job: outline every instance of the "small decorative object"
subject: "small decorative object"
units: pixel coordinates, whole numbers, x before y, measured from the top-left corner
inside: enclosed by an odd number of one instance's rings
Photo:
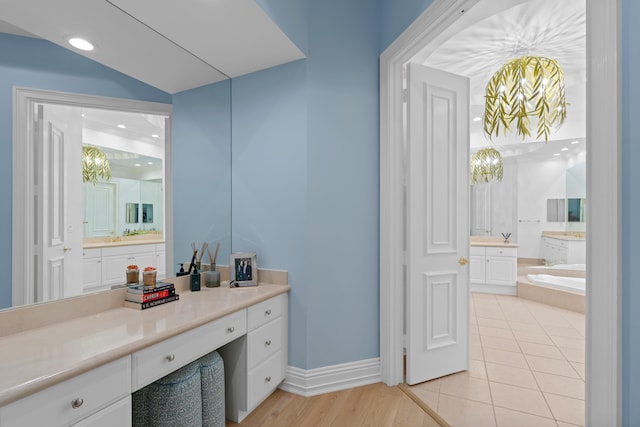
[[[501,233],[501,234],[504,239],[504,243],[509,243],[509,239],[511,235],[511,233]]]
[[[208,287],[219,287],[220,285],[220,273],[221,272],[213,270],[215,271],[209,271],[205,272],[205,286]]]
[[[155,287],[157,274],[157,271],[155,267],[154,267],[149,266],[144,268],[143,273],[143,285],[151,287]]]
[[[109,180],[111,177],[111,171],[109,162],[105,153],[97,147],[86,145],[82,146],[82,168],[83,182],[89,182],[95,185],[99,179]]]
[[[258,282],[257,277],[258,273],[256,257],[256,253],[232,253],[230,256],[229,270],[230,268],[230,287],[235,287],[256,286]]]
[[[559,128],[566,118],[567,110],[567,104],[565,100],[565,87],[563,71],[556,60],[544,57],[530,56],[525,56],[508,61],[491,78],[486,86],[484,118],[484,133],[490,138],[498,136],[501,125],[505,134],[511,129],[512,123],[516,121],[516,132],[524,139],[531,134],[531,118],[537,120],[536,129],[536,138],[543,138],[547,142],[552,128],[555,123]]]
[[[129,284],[138,284],[139,280],[139,269],[137,265],[128,265],[126,271],[126,283]]]
[[[200,291],[201,289],[201,285],[200,280],[201,282],[201,276],[200,272],[195,269],[194,270],[190,275],[190,290],[193,291]]]
[[[503,158],[500,152],[493,148],[485,148],[477,151],[472,157],[470,162],[471,184],[487,183],[493,179],[500,181],[503,179]]]

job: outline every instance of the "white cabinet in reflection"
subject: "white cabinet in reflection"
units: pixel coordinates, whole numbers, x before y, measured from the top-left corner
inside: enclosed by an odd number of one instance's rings
[[[166,256],[165,243],[160,244],[150,244],[121,246],[85,249],[83,253],[83,291],[87,292],[110,289],[114,285],[120,285],[125,283],[125,271],[128,265],[136,264],[141,271],[148,266],[156,267],[158,279],[164,278],[166,274]]]

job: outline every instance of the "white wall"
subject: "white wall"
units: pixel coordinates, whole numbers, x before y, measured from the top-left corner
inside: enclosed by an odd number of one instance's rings
[[[546,222],[546,200],[550,198],[566,198],[566,172],[567,164],[566,160],[545,160],[543,161],[518,159],[518,200],[517,204],[518,220],[518,241],[519,245],[518,256],[522,258],[540,258],[541,231],[565,231],[566,222]]]

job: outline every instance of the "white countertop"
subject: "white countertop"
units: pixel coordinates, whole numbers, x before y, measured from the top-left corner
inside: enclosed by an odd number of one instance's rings
[[[491,247],[518,248],[519,244],[510,241],[506,243],[504,242],[504,238],[500,237],[490,236],[470,236],[470,246]]]
[[[156,343],[282,293],[289,292],[289,285],[261,284],[255,287],[237,288],[222,287],[216,288],[203,288],[198,292],[177,288],[180,300],[145,310],[138,310],[118,307],[54,324],[0,337],[0,406],[18,399]]]

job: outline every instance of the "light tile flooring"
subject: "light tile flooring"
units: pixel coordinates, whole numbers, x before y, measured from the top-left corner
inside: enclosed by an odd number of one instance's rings
[[[470,370],[413,386],[411,390],[448,422],[455,427],[481,427],[486,426],[509,427],[557,427],[584,426],[584,395],[585,315],[516,297],[476,293],[471,296],[470,321]]]

